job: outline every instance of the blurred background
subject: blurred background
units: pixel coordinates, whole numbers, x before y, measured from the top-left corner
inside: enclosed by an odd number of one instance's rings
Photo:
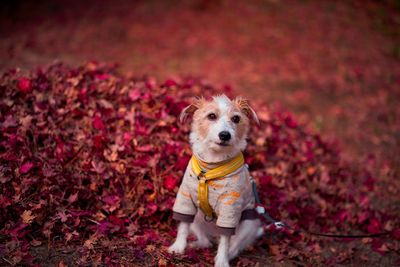
[[[151,75],[160,80],[187,75],[201,77],[218,86],[231,86],[235,92],[256,101],[263,101],[276,108],[289,110],[316,132],[322,134],[324,138],[337,140],[346,159],[368,165],[382,179],[391,179],[399,172],[400,130],[400,1],[308,1],[258,0],[246,1],[210,0],[131,1],[125,0],[103,1],[71,1],[66,0],[38,1],[7,0],[1,2],[0,19],[0,72],[16,67],[27,70],[59,61],[74,65],[90,60],[119,64],[123,72],[139,75]]]

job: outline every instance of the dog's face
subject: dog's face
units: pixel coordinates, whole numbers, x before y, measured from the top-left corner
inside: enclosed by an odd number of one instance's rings
[[[232,100],[224,95],[214,97],[209,102],[203,98],[199,98],[183,110],[181,116],[182,122],[189,113],[193,113],[193,118],[190,137],[192,148],[194,153],[205,161],[215,162],[227,159],[233,157],[240,151],[244,150],[247,144],[246,140],[250,125],[250,118],[252,118],[258,123],[257,117],[255,113],[250,107],[247,100],[240,98]]]

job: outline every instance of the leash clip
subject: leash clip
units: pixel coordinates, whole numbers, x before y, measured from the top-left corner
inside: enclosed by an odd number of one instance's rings
[[[279,221],[277,222],[275,222],[274,225],[277,229],[281,229],[285,227],[285,224],[283,222]]]
[[[261,215],[265,213],[265,208],[261,205],[257,205],[255,208],[256,212]]]

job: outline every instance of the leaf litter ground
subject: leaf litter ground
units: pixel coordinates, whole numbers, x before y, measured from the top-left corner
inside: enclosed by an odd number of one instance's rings
[[[0,207],[0,260],[9,264],[129,265],[168,266],[177,264],[202,266],[211,264],[216,249],[190,250],[183,256],[171,256],[164,250],[174,239],[176,226],[171,219],[171,210],[181,177],[191,154],[188,142],[189,126],[180,124],[177,120],[180,111],[197,95],[211,96],[216,93],[232,94],[229,87],[216,88],[200,79],[192,78],[171,79],[159,84],[151,76],[137,77],[120,74],[115,67],[96,63],[89,63],[75,68],[57,64],[25,74],[17,70],[11,70],[3,73],[0,80]],[[263,102],[253,105],[259,116],[262,126],[252,128],[245,157],[256,180],[261,198],[274,218],[279,218],[296,229],[348,234],[390,232],[389,236],[377,239],[370,238],[337,240],[312,237],[297,231],[285,231],[273,230],[235,260],[232,265],[251,266],[255,264],[312,265],[330,265],[359,263],[394,265],[399,264],[399,222],[395,207],[375,205],[386,196],[377,185],[378,179],[365,167],[358,167],[345,162],[334,144],[309,131],[289,112],[271,108]]]

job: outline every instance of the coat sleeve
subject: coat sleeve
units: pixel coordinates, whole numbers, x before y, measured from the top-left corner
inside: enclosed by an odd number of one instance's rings
[[[189,222],[189,223],[193,222],[197,209],[192,199],[189,183],[190,175],[190,164],[186,170],[181,184],[177,194],[175,202],[173,208],[173,218],[179,221]]]

